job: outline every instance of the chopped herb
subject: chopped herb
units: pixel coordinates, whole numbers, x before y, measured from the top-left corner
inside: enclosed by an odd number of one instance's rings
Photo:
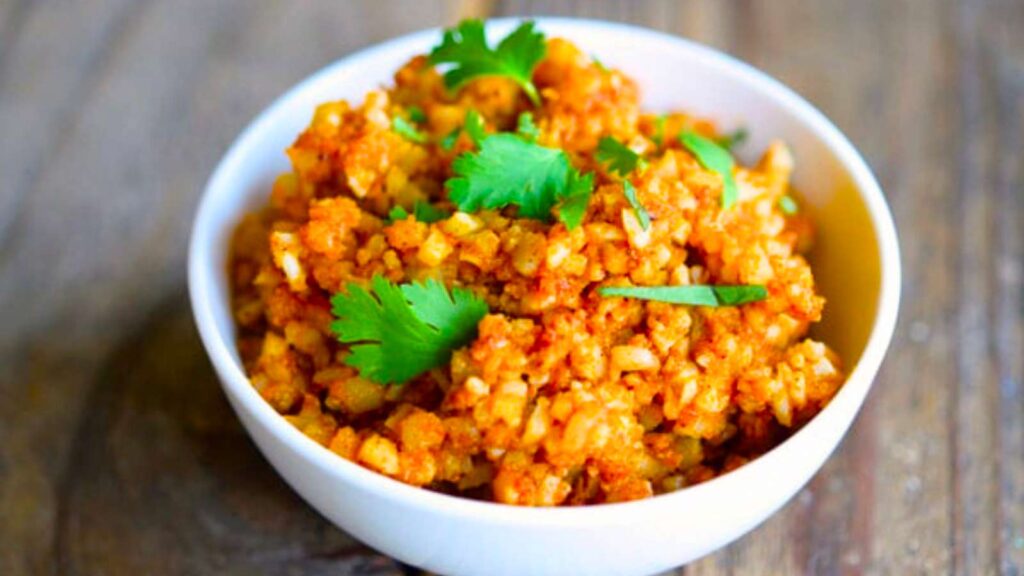
[[[798,206],[794,198],[789,195],[784,195],[779,199],[778,204],[783,213],[787,215],[795,215],[799,210]]]
[[[593,172],[581,176],[575,169],[569,173],[569,181],[561,201],[557,206],[558,219],[565,225],[567,230],[573,230],[581,224],[588,204],[593,191]]]
[[[663,145],[665,128],[667,117],[667,115],[661,114],[655,120],[655,130],[652,139],[659,148]]]
[[[427,202],[416,200],[413,206],[413,215],[416,220],[425,223],[433,223],[448,218],[449,214],[445,211]],[[400,206],[394,206],[388,214],[389,221],[393,222],[406,219],[409,215],[408,211],[404,208]]]
[[[414,204],[414,215],[417,220],[426,223],[431,223],[446,219],[451,215],[448,212],[427,202],[417,201]]]
[[[404,208],[400,206],[395,206],[388,212],[388,217],[389,221],[394,222],[407,219],[409,215],[408,211]]]
[[[440,141],[440,145],[443,150],[448,151],[452,150],[461,132],[461,127],[457,127],[450,132]]]
[[[609,73],[609,70],[597,56],[592,54],[591,58],[593,62],[602,73],[607,74]]]
[[[630,173],[635,169],[640,168],[642,171],[646,166],[646,161],[638,154],[614,138],[610,137],[604,137],[599,142],[596,154],[597,161],[607,165],[608,169],[613,172],[617,172],[620,176],[624,176]]]
[[[408,107],[407,110],[410,120],[418,124],[426,123],[427,117],[424,111],[418,106],[413,105]]]
[[[453,149],[461,132],[465,130],[469,135],[474,144],[479,145],[482,140],[486,138],[487,134],[482,116],[475,109],[469,109],[466,114],[463,126],[455,128],[444,137],[439,143],[442,149],[446,151]]]
[[[598,289],[600,295],[606,297],[623,297],[664,302],[668,303],[699,306],[733,306],[763,300],[768,296],[765,286],[756,285],[713,286],[709,285],[682,285],[680,286],[605,286]]]
[[[722,208],[729,209],[735,204],[738,198],[738,189],[732,172],[735,164],[733,159],[729,152],[721,147],[713,141],[692,131],[687,131],[680,134],[679,138],[681,143],[691,152],[705,169],[718,173],[723,179],[723,190],[721,198]]]
[[[395,116],[392,120],[392,130],[396,133],[410,141],[422,144],[426,143],[427,139],[426,135],[419,131],[405,119],[399,116]]]
[[[479,146],[482,141],[487,137],[484,121],[481,115],[475,109],[469,109],[466,114],[464,124],[464,128],[474,143]]]
[[[532,75],[535,68],[545,55],[547,49],[544,35],[534,30],[534,22],[524,22],[504,39],[493,49],[488,45],[483,22],[477,19],[462,20],[458,27],[447,29],[444,33],[442,42],[431,51],[428,61],[433,65],[451,65],[443,74],[446,87],[456,90],[472,79],[488,76],[502,76],[512,79],[520,86],[535,105],[540,103],[539,93],[532,81]]]
[[[642,157],[614,138],[604,137],[599,142],[596,155],[598,161],[607,165],[608,169],[623,178],[638,168],[642,170],[646,167],[646,162]],[[633,209],[642,228],[646,231],[650,226],[650,217],[644,206],[638,200],[636,189],[629,180],[624,179],[622,183],[625,197]]]
[[[524,112],[519,115],[517,123],[517,133],[529,141],[536,141],[539,136],[539,131],[533,121],[533,115],[529,112]]]
[[[623,180],[624,194],[626,198],[633,210],[643,230],[648,230],[651,222],[649,214],[643,205],[638,201],[636,190],[632,183],[628,180]]]
[[[730,133],[719,137],[716,141],[721,147],[731,151],[735,147],[745,142],[749,135],[746,128],[740,128]]]
[[[482,141],[478,152],[462,154],[452,165],[456,176],[446,182],[451,200],[463,211],[470,212],[482,209],[496,209],[511,205],[519,206],[519,217],[548,221],[551,216],[551,210],[561,199],[582,194],[583,187],[592,188],[593,179],[580,177],[572,167],[565,152],[526,141],[517,135],[504,133],[489,136]]]
[[[337,319],[329,326],[340,342],[352,345],[345,363],[358,369],[361,376],[380,384],[401,384],[426,371],[447,364],[454,350],[466,345],[475,338],[478,323],[488,312],[487,303],[465,288],[449,289],[434,279],[425,282],[397,285],[380,276],[373,276],[370,292],[354,283],[348,284],[345,292],[335,294],[331,300],[333,314]]]

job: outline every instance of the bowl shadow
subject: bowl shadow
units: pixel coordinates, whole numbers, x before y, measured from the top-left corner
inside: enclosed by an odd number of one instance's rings
[[[419,573],[371,550],[330,524],[296,496],[261,456],[244,431],[222,393],[192,321],[186,295],[181,292],[161,302],[135,332],[124,338],[104,363],[88,399],[84,417],[72,443],[72,457],[59,490],[56,553],[60,573],[227,574],[321,574],[398,575]]]

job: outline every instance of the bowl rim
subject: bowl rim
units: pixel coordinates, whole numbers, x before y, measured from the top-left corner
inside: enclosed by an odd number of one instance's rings
[[[552,17],[523,18],[513,17],[486,20],[488,34],[506,30],[525,20],[534,20],[539,28],[556,27],[559,33],[603,32],[633,34],[712,66],[785,107],[836,155],[849,174],[869,213],[879,250],[880,283],[877,307],[870,334],[859,360],[832,401],[806,425],[768,452],[737,469],[700,484],[641,500],[574,507],[527,508],[465,498],[407,485],[338,456],[289,424],[258,394],[230,351],[234,341],[216,328],[213,299],[206,298],[214,282],[210,273],[211,247],[215,239],[211,221],[216,191],[232,189],[230,173],[271,127],[275,112],[315,83],[342,72],[354,63],[424,43],[427,38],[440,38],[442,27],[435,27],[399,36],[354,52],[331,63],[297,83],[260,112],[233,141],[206,184],[193,221],[188,254],[188,285],[193,314],[204,347],[235,410],[245,409],[285,445],[308,462],[368,491],[403,504],[451,516],[475,518],[525,527],[552,526],[596,526],[628,523],[667,505],[677,506],[745,487],[802,438],[814,435],[825,421],[839,416],[840,404],[854,403],[851,420],[861,408],[893,335],[899,308],[901,273],[899,246],[893,218],[877,180],[856,148],[824,114],[786,85],[735,57],[692,40],[635,25],[580,18]],[[850,384],[862,380],[868,381],[856,391]],[[820,466],[811,472],[810,478],[820,470]]]

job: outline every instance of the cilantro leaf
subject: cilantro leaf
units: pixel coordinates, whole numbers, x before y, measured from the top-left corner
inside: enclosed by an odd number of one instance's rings
[[[451,89],[457,89],[474,78],[489,76],[503,76],[512,79],[523,89],[534,104],[540,104],[539,94],[532,81],[533,70],[543,58],[547,48],[543,34],[534,30],[534,22],[524,22],[493,49],[487,43],[483,22],[477,19],[463,20],[458,26],[445,31],[441,43],[430,52],[429,61],[432,65],[447,64],[452,65],[443,75],[446,86]]]
[[[590,173],[581,176],[578,171],[572,170],[569,175],[569,180],[561,201],[558,206],[558,218],[565,226],[567,230],[573,230],[581,224],[593,190],[594,174]]]
[[[434,279],[429,279],[422,283],[415,282],[402,285],[401,290],[418,318],[430,326],[435,327],[444,341],[453,344],[452,349],[460,347],[471,341],[478,323],[488,312],[487,304],[466,288],[455,287],[449,292],[442,283]]]
[[[479,146],[480,142],[488,136],[482,116],[475,109],[468,109],[465,118],[463,126],[457,127],[447,134],[439,143],[442,149],[446,151],[453,149],[462,131],[465,130],[475,144]]]
[[[748,137],[748,132],[746,128],[740,128],[730,133],[722,136],[716,139],[716,143],[723,148],[727,150],[731,150],[736,146],[742,144]]]
[[[484,121],[481,115],[475,109],[469,109],[466,114],[464,124],[464,128],[474,143],[479,146],[482,141],[487,137]]]
[[[407,219],[409,215],[408,211],[403,207],[399,206],[395,206],[388,212],[388,217],[389,221],[394,222]]]
[[[457,127],[447,134],[440,142],[440,146],[443,150],[448,151],[452,150],[458,138],[461,133],[462,129],[461,127]]]
[[[638,168],[642,170],[646,167],[646,161],[638,154],[617,140],[611,137],[604,137],[599,142],[596,155],[598,161],[607,165],[609,170],[616,173],[621,177],[625,177]],[[650,217],[643,205],[639,202],[635,188],[629,180],[624,179],[622,183],[624,195],[632,208],[643,230],[650,229]]]
[[[448,212],[427,202],[419,201],[414,202],[414,216],[416,220],[426,223],[432,223],[449,218]]]
[[[643,205],[639,202],[635,188],[629,180],[623,180],[624,194],[626,198],[633,210],[643,230],[648,230],[651,222],[649,214]]]
[[[423,372],[446,364],[454,350],[471,342],[475,336],[478,322],[489,312],[486,303],[464,288],[453,288],[450,293],[442,284],[433,279],[423,283],[397,285],[380,276],[373,276],[370,291],[350,282],[345,293],[337,293],[331,298],[332,312],[337,319],[330,326],[340,343],[352,345],[345,363],[358,369],[361,376],[380,384],[403,383]]]
[[[536,141],[539,136],[539,131],[534,123],[532,113],[528,112],[524,112],[519,115],[517,122],[517,133],[529,141]]]
[[[415,105],[414,105],[406,109],[409,114],[409,119],[418,124],[422,124],[427,121],[427,113],[422,111],[423,109]]]
[[[788,194],[783,196],[779,199],[778,204],[783,213],[787,215],[794,215],[800,210],[794,198]]]
[[[418,106],[412,105],[407,108],[409,119],[418,124],[426,123],[427,117],[423,109]]]
[[[395,116],[392,120],[392,131],[413,142],[422,144],[427,142],[427,136],[421,132],[405,119],[399,116]]]
[[[663,144],[667,115],[661,114],[655,120],[655,128],[652,139],[656,145],[660,148]]]
[[[721,147],[713,141],[692,131],[687,131],[680,134],[679,138],[681,143],[691,152],[705,169],[718,173],[723,179],[723,190],[721,199],[722,209],[729,209],[735,204],[738,198],[738,189],[732,172],[735,164],[733,159],[729,152]]]
[[[623,297],[646,300],[651,300],[675,304],[716,307],[721,306],[733,306],[761,300],[767,298],[767,289],[760,285],[739,285],[727,286],[697,285],[681,285],[679,286],[605,286],[598,289],[599,294],[604,297]]]
[[[599,142],[596,154],[596,159],[600,162],[607,165],[609,170],[617,173],[621,176],[625,176],[637,168],[643,169],[646,165],[646,161],[638,154],[614,138],[610,137],[603,137]]]
[[[456,176],[446,182],[451,200],[463,211],[470,212],[482,209],[496,209],[511,205],[519,206],[519,217],[548,221],[553,207],[558,201],[571,193],[579,195],[584,187],[592,188],[594,180],[575,176],[576,180],[569,180],[574,172],[564,151],[530,143],[513,134],[503,133],[489,136],[481,142],[480,151],[460,155],[452,165]]]
[[[445,219],[450,215],[445,211],[427,202],[416,200],[413,206],[413,215],[416,220],[425,223],[432,223]],[[404,208],[400,206],[394,206],[388,214],[388,218],[392,222],[406,219],[410,213]]]

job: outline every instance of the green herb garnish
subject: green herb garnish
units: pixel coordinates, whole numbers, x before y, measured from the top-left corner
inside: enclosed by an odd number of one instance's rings
[[[448,151],[452,150],[458,138],[461,133],[461,127],[457,127],[447,134],[439,143],[440,146],[443,150]]]
[[[794,198],[789,195],[784,195],[779,199],[778,204],[783,213],[787,215],[795,215],[799,210],[798,206]]]
[[[614,138],[610,137],[603,137],[599,142],[596,153],[596,159],[600,162],[607,165],[609,171],[615,172],[622,176],[627,175],[637,168],[643,170],[646,166],[646,161],[638,154]]]
[[[561,200],[556,208],[559,220],[564,224],[567,230],[573,230],[581,224],[588,204],[593,191],[593,184],[594,176],[592,172],[582,176],[578,171],[572,170],[569,175],[569,180]]]
[[[410,120],[418,124],[426,123],[427,117],[423,109],[418,106],[413,105],[408,107],[407,106],[407,110]]]
[[[740,145],[747,139],[749,135],[746,128],[740,128],[732,132],[724,135],[716,139],[716,143],[723,148],[731,151],[736,146]]]
[[[392,129],[393,131],[406,139],[416,143],[423,144],[427,142],[427,137],[405,119],[399,116],[395,116],[392,120]]]
[[[335,294],[331,300],[333,314],[337,319],[329,326],[341,343],[352,345],[345,363],[358,369],[361,376],[380,384],[403,383],[425,371],[447,364],[453,351],[475,339],[478,323],[488,312],[487,304],[467,289],[455,287],[450,291],[441,283],[432,279],[425,282],[397,285],[380,276],[373,276],[370,291],[350,282],[343,293]]]
[[[660,148],[663,144],[666,120],[668,115],[662,114],[655,119],[655,128],[653,136],[652,134],[652,139],[656,145]]]
[[[650,227],[651,222],[649,214],[643,205],[638,201],[636,190],[632,183],[628,180],[623,180],[624,194],[631,207],[632,207],[642,229],[647,231]]]
[[[679,135],[680,141],[696,158],[705,169],[718,173],[723,179],[723,190],[721,198],[722,208],[729,209],[735,204],[738,198],[738,189],[732,172],[735,165],[734,161],[730,153],[711,140],[692,131],[685,131]]]
[[[463,130],[467,132],[474,144],[478,145],[487,135],[484,122],[482,117],[475,109],[469,109],[466,113],[463,126],[455,128],[444,137],[439,143],[442,149],[449,152],[454,146]]]
[[[517,122],[517,133],[528,141],[536,141],[539,136],[539,130],[534,123],[532,112],[524,112],[519,115]]]
[[[646,161],[638,154],[614,138],[604,137],[599,142],[596,155],[598,161],[607,165],[608,169],[624,178],[622,183],[625,197],[634,211],[643,231],[650,228],[650,217],[644,206],[639,202],[636,190],[632,183],[625,177],[637,169],[643,170],[646,166]]]
[[[413,206],[413,215],[416,220],[425,223],[431,223],[446,219],[450,215],[445,211],[427,202],[416,200]],[[392,222],[406,219],[409,215],[408,211],[404,208],[400,206],[395,206],[389,211],[388,218]]]
[[[487,43],[483,21],[476,19],[462,21],[457,27],[448,29],[444,32],[442,42],[431,51],[428,61],[433,65],[452,65],[443,75],[446,86],[450,89],[457,89],[473,79],[488,76],[502,76],[512,79],[520,86],[535,105],[540,103],[539,93],[532,81],[533,70],[546,54],[546,44],[544,35],[534,30],[534,22],[524,22],[492,49]]]
[[[479,146],[482,141],[487,137],[484,121],[481,115],[475,109],[469,109],[466,114],[464,124],[464,128],[474,143]]]
[[[605,74],[609,74],[609,70],[603,63],[596,55],[591,54],[591,58],[593,62],[600,71]]]
[[[605,286],[598,289],[600,295],[606,297],[623,297],[664,302],[668,303],[699,306],[733,306],[763,300],[768,296],[765,286],[756,285],[713,286],[709,285],[681,285],[679,286]]]
[[[512,205],[519,207],[519,217],[549,221],[551,210],[559,201],[589,193],[593,186],[593,179],[581,176],[571,165],[565,152],[526,141],[517,135],[502,133],[486,137],[481,143],[479,151],[462,155],[452,164],[456,176],[446,182],[450,199],[463,211],[470,212],[482,209],[497,209]]]

